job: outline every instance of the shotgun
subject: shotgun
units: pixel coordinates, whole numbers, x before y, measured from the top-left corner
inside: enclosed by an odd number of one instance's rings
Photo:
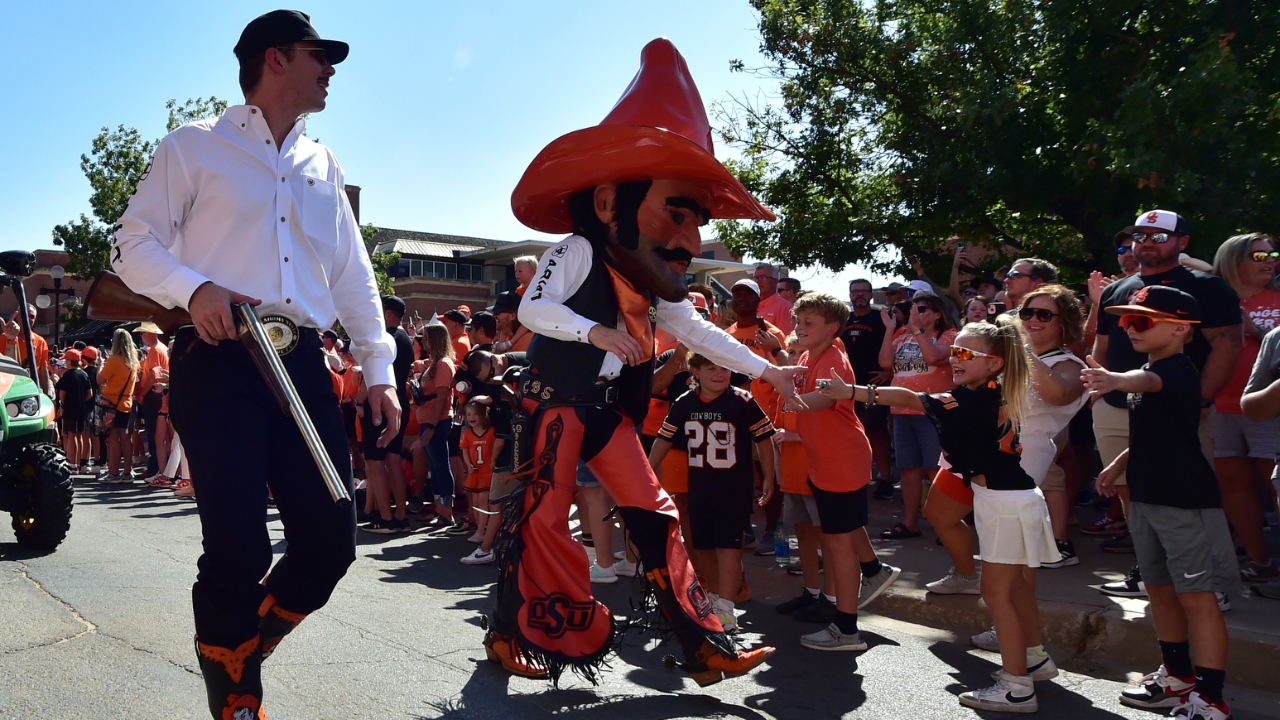
[[[311,419],[253,307],[246,303],[240,303],[232,306],[240,337],[258,370],[283,412],[294,419],[335,503],[350,503],[350,497],[343,482],[322,443]],[[95,280],[84,300],[86,318],[120,322],[147,321],[154,323],[169,335],[184,325],[192,325],[190,314],[180,308],[167,309],[153,300],[130,290],[118,274],[103,270]]]

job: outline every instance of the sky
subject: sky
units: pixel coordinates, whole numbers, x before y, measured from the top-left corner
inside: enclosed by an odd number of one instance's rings
[[[654,1],[647,3],[556,2],[312,1],[303,5],[321,36],[350,42],[352,51],[331,82],[327,109],[308,119],[308,134],[335,150],[349,183],[361,186],[361,222],[400,229],[510,240],[554,239],[522,226],[510,212],[509,195],[529,161],[550,141],[567,132],[599,123],[634,76],[643,44],[665,35],[682,51],[707,106],[737,97],[770,97],[777,87],[750,74],[729,72],[732,59],[751,67],[766,64],[759,52],[758,16],[745,0]],[[89,186],[78,165],[101,127],[131,126],[150,139],[163,136],[167,100],[215,96],[238,104],[237,64],[231,50],[248,20],[277,6],[258,2],[183,3],[130,0],[112,3],[47,1],[6,6],[7,39],[0,47],[0,94],[9,110],[0,115],[0,164],[11,177],[0,197],[6,237],[1,249],[52,247],[51,229],[89,212]],[[791,272],[807,287],[845,296],[848,279],[868,273],[852,266],[836,273],[804,267]],[[733,151],[718,147],[721,158]]]

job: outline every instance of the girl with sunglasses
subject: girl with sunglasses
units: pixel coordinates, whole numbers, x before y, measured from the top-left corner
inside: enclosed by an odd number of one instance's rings
[[[880,366],[894,370],[892,385],[918,392],[943,392],[954,387],[948,367],[948,352],[956,336],[950,316],[938,296],[917,294],[913,297],[906,327],[899,330],[897,319],[886,309],[881,312],[886,331],[879,358]],[[900,470],[904,520],[881,533],[883,539],[908,539],[922,536],[918,526],[925,475],[936,471],[940,454],[937,431],[922,411],[903,407],[893,407],[891,411],[896,459]]]
[[[968,707],[1009,712],[1033,712],[1038,708],[1032,681],[1055,677],[1058,671],[1041,646],[1039,614],[1035,598],[1034,575],[1027,570],[1058,559],[1043,495],[1021,465],[1018,454],[1019,430],[1026,416],[1033,373],[1024,345],[1025,340],[1016,322],[1002,316],[993,323],[975,323],[963,329],[949,350],[950,373],[956,386],[951,392],[927,393],[896,387],[850,386],[833,376],[823,392],[831,397],[915,410],[924,414],[938,429],[946,468],[972,489],[983,567],[980,592],[994,619],[1002,662],[994,686],[961,694],[960,702]]]
[[[1209,421],[1214,440],[1214,467],[1222,492],[1224,508],[1248,555],[1248,560],[1241,565],[1242,579],[1268,581],[1280,576],[1280,567],[1271,561],[1263,535],[1263,506],[1259,490],[1272,500],[1269,506],[1274,507],[1274,490],[1269,482],[1272,473],[1280,420],[1252,421],[1243,415],[1240,401],[1265,334],[1275,326],[1280,313],[1280,291],[1275,272],[1276,262],[1280,257],[1268,234],[1251,233],[1230,237],[1217,249],[1212,272],[1230,284],[1239,296],[1243,318],[1244,344],[1230,380],[1216,398]]]

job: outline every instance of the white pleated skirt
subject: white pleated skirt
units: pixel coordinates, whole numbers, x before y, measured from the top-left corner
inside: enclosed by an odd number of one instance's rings
[[[974,484],[972,488],[974,492],[974,513],[981,560],[985,562],[1036,567],[1046,562],[1055,562],[1061,558],[1054,539],[1046,503],[1041,489],[1017,490],[993,490]]]

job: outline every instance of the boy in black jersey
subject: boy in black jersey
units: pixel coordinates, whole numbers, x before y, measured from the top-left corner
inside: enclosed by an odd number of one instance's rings
[[[1118,374],[1099,367],[1091,357],[1081,377],[1096,398],[1113,391],[1128,393],[1130,444],[1098,477],[1098,491],[1105,496],[1115,496],[1115,479],[1126,470],[1130,495],[1129,524],[1140,570],[1146,586],[1164,663],[1157,671],[1146,676],[1138,687],[1124,690],[1119,698],[1123,704],[1145,708],[1176,707],[1175,716],[1193,720],[1230,720],[1230,710],[1222,697],[1229,636],[1214,593],[1238,590],[1239,577],[1216,476],[1201,451],[1198,436],[1202,405],[1200,377],[1192,360],[1183,350],[1200,318],[1199,304],[1191,295],[1171,287],[1152,285],[1138,290],[1127,304],[1106,308],[1106,312],[1117,315],[1136,351],[1148,353],[1148,362],[1141,368]],[[1196,639],[1195,665],[1190,654],[1189,636]]]
[[[650,452],[649,460],[656,473],[672,447],[687,453],[689,478],[688,501],[693,549],[699,559],[716,612],[727,632],[738,629],[733,601],[729,598],[742,584],[742,542],[752,511],[754,488],[752,442],[758,446],[763,479],[763,506],[774,494],[774,463],[770,438],[774,433],[773,425],[750,393],[730,386],[731,370],[717,365],[701,355],[693,354],[689,361],[690,372],[699,385],[675,400]]]

